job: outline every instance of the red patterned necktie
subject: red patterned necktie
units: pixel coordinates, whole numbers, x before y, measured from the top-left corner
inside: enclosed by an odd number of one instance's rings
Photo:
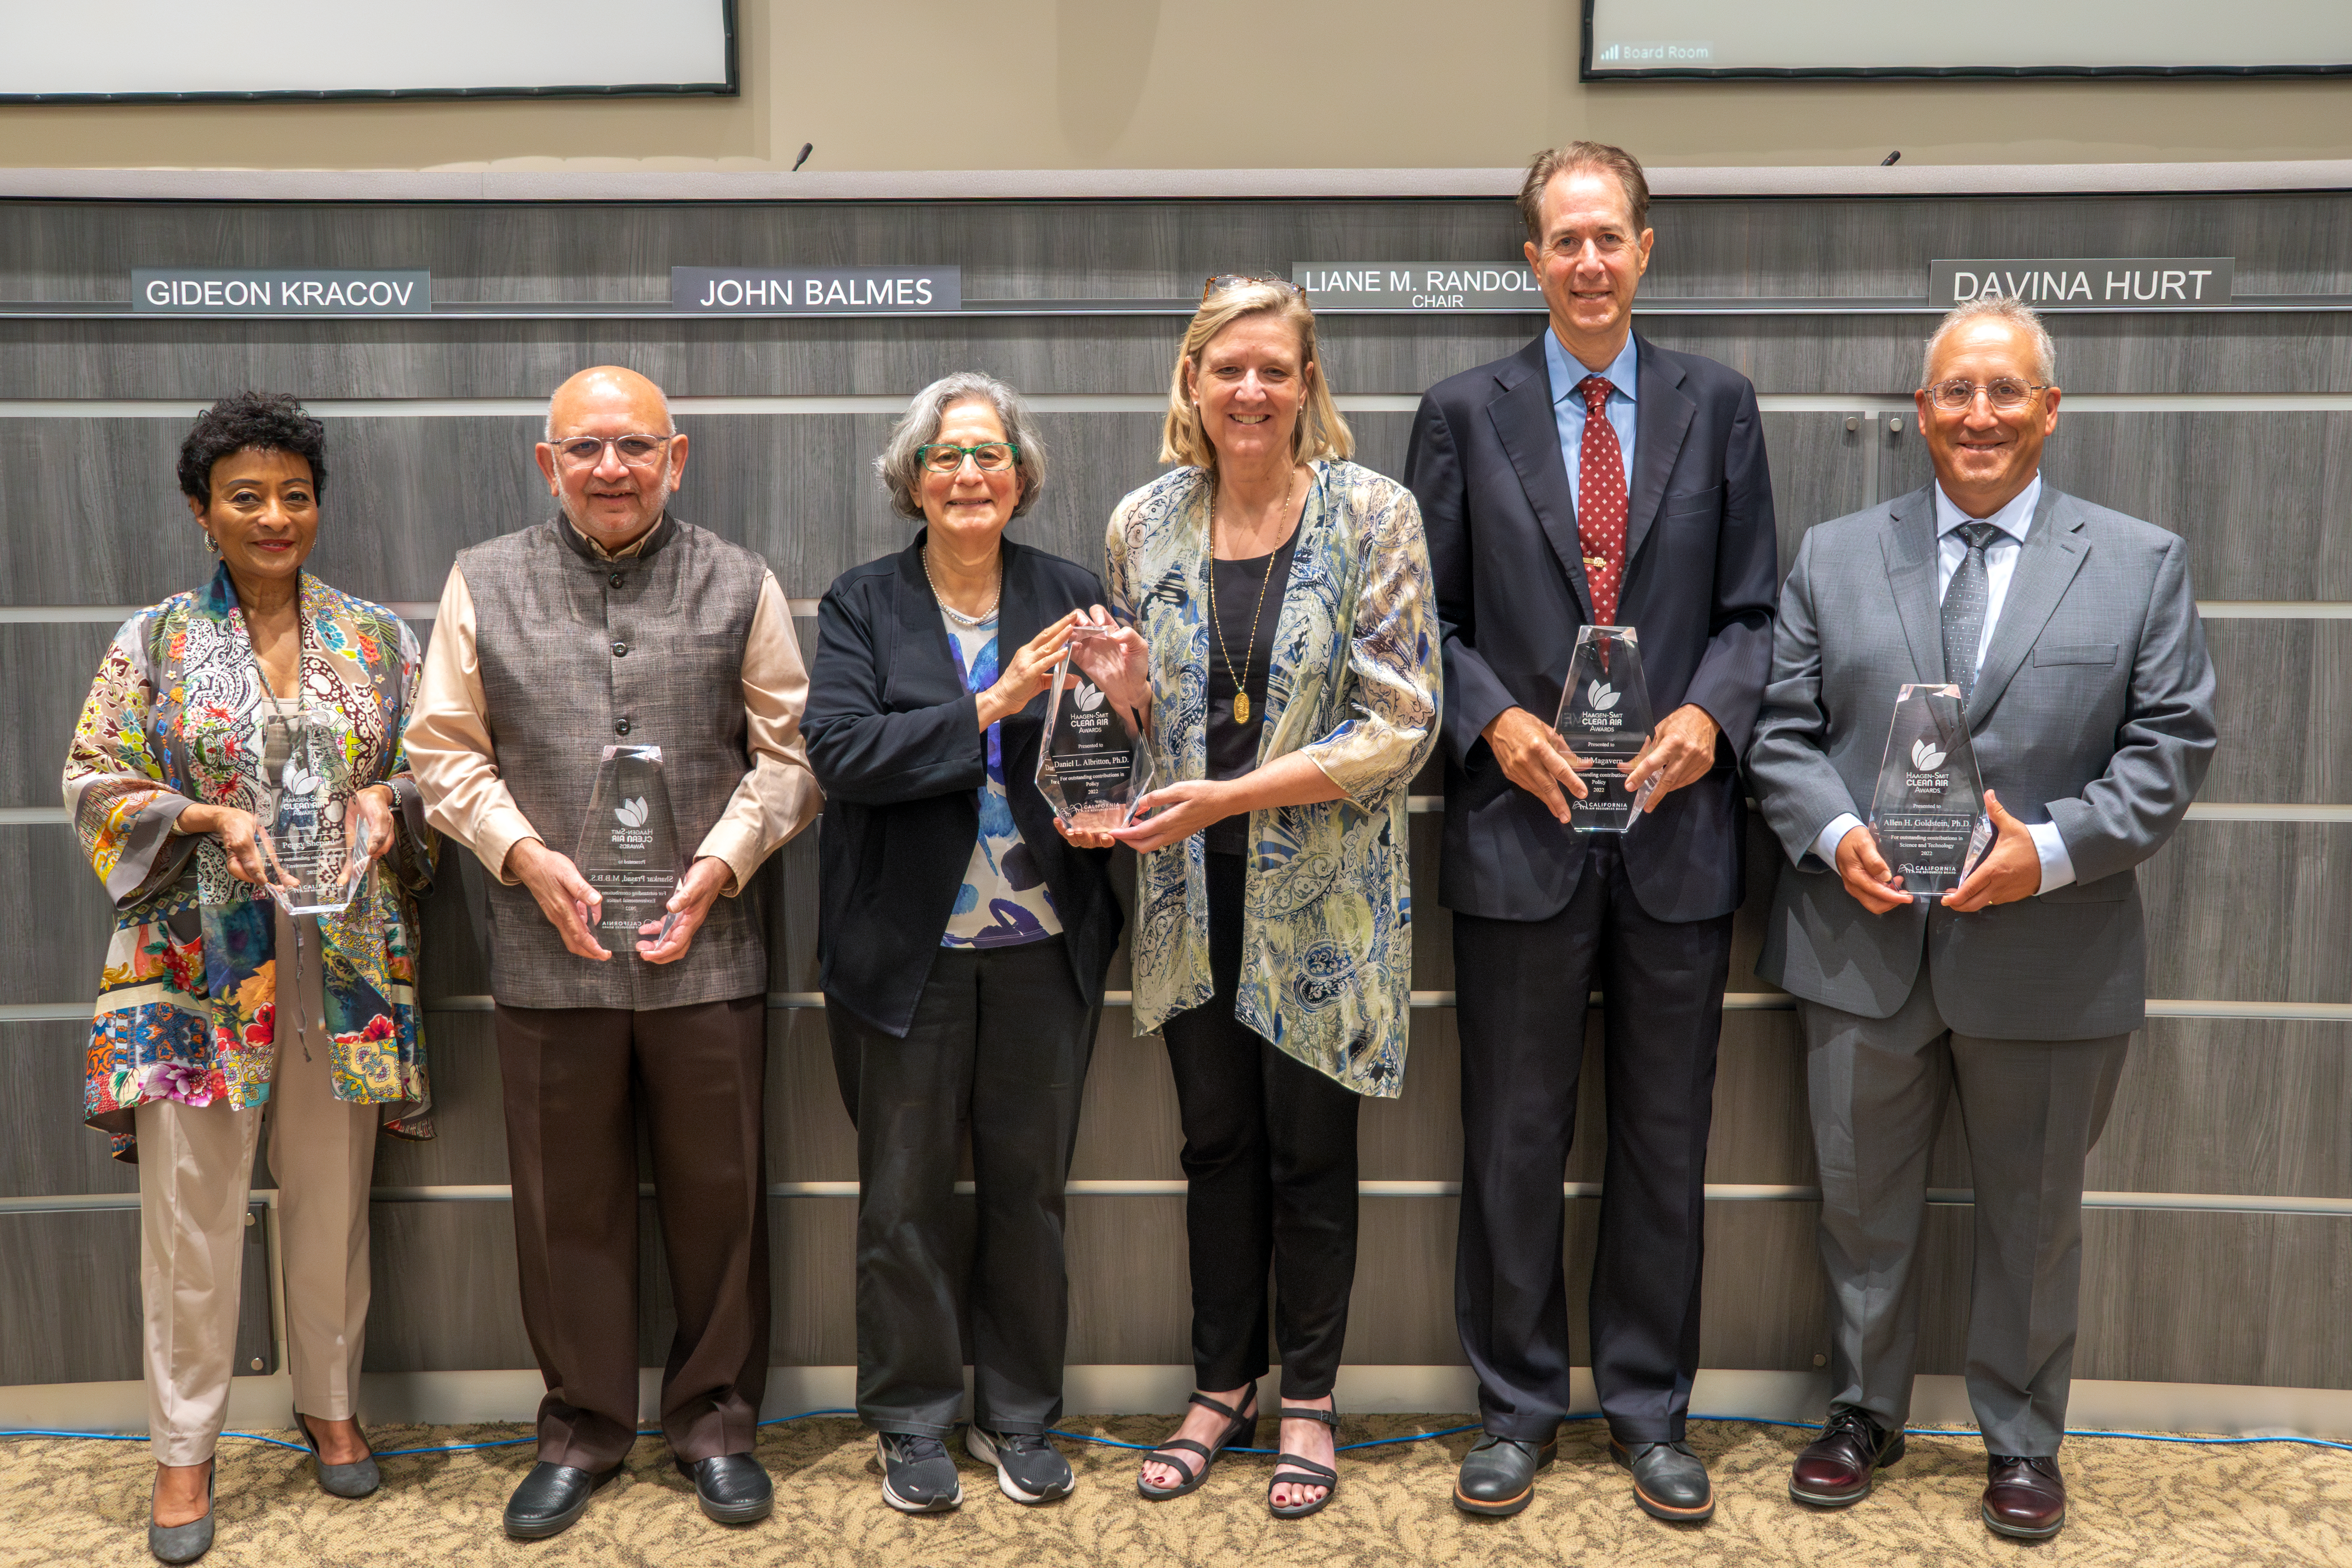
[[[1629,510],[1623,458],[1618,437],[1606,414],[1606,402],[1614,387],[1606,378],[1596,374],[1584,377],[1576,389],[1585,398],[1586,413],[1579,457],[1577,510],[1580,540],[1596,625],[1615,625],[1622,579]]]

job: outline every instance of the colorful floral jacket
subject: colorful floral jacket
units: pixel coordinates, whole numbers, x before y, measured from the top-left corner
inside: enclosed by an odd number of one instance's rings
[[[182,810],[197,802],[262,812],[267,796],[258,776],[263,722],[271,711],[226,567],[204,589],[180,594],[129,618],[104,656],[73,736],[62,779],[65,804],[87,857],[119,911],[95,1005],[84,1095],[87,1123],[113,1136],[116,1156],[134,1160],[131,1109],[154,1098],[250,1108],[267,1101],[277,1055],[276,1008],[279,978],[273,906],[267,894],[232,877],[216,839],[171,831]],[[429,1093],[415,988],[418,931],[414,895],[429,884],[436,848],[401,742],[422,662],[415,636],[386,608],[339,593],[306,574],[300,579],[302,705],[332,714],[342,733],[350,794],[376,782],[393,786],[397,840],[343,914],[319,918],[324,1000],[335,1095],[347,1102],[385,1105],[387,1131],[429,1138]]]
[[[1237,1017],[1286,1053],[1360,1093],[1391,1098],[1402,1090],[1409,1030],[1412,960],[1407,787],[1436,744],[1441,670],[1431,569],[1416,500],[1402,485],[1353,463],[1318,460],[1276,629],[1257,763],[1303,752],[1345,793],[1341,800],[1252,813]],[[1161,781],[1206,777],[1208,482],[1203,469],[1178,468],[1124,498],[1108,525],[1106,578],[1115,615],[1139,628],[1150,648],[1155,776]],[[1133,942],[1134,1028],[1143,1034],[1213,996],[1202,837],[1200,834],[1140,857]]]

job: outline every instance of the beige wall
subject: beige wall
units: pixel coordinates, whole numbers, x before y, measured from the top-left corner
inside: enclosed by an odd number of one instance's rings
[[[1926,163],[2341,158],[2352,156],[2352,78],[2263,80],[1834,83],[1579,83],[1577,0],[992,0],[984,6],[911,0],[812,5],[796,0],[739,0],[743,93],[739,99],[0,108],[0,165],[24,167],[493,168],[759,169],[788,167],[804,141],[816,143],[811,169],[1478,167],[1517,163],[1539,146],[1582,135],[1622,142],[1657,165],[1876,163],[1891,147]]]

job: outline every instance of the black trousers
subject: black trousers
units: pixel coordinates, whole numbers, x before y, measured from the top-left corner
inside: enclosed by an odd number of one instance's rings
[[[548,1390],[538,1413],[539,1459],[600,1472],[622,1461],[635,1438],[639,1396],[637,1124],[647,1126],[661,1231],[677,1324],[660,1383],[660,1425],[675,1455],[687,1461],[751,1451],[768,1371],[771,1286],[764,1148],[765,996],[756,994],[728,1001],[646,1011],[495,1007],[523,1320]]]
[[[962,1402],[965,1352],[958,1302],[967,1300],[975,1380],[973,1420],[992,1431],[1041,1433],[1060,1418],[1067,1323],[1064,1193],[1098,1016],[1076,987],[1063,937],[1006,948],[938,952],[906,1037],[898,1039],[835,1005],[826,1014],[841,1091],[858,1134],[860,1190],[856,1249],[857,1413],[880,1432],[950,1436]],[[977,1190],[977,1226],[968,1266],[954,1193],[961,1134],[968,1124]]]
[[[1576,893],[1559,915],[1525,923],[1456,914],[1454,923],[1465,1157],[1457,1249],[1456,1312],[1465,1350],[1478,1376],[1485,1429],[1519,1441],[1547,1441],[1570,1408],[1571,1349],[1564,1276],[1562,1180],[1576,1121],[1589,994],[1596,977],[1604,994],[1607,1158],[1589,1307],[1593,1376],[1613,1437],[1626,1444],[1682,1439],[1699,1353],[1705,1163],[1733,918],[1675,924],[1651,919],[1633,897],[1614,836],[1594,836]]]
[[[1182,1131],[1197,1384],[1202,1390],[1225,1391],[1254,1382],[1268,1370],[1268,1276],[1274,1279],[1274,1340],[1283,1363],[1282,1398],[1305,1401],[1331,1394],[1341,1357],[1355,1267],[1359,1095],[1276,1048],[1235,1016],[1245,879],[1243,856],[1206,855],[1213,997],[1167,1020],[1163,1029],[1178,1094]]]

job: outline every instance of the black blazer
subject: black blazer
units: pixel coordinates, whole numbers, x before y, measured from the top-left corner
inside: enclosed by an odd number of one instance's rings
[[[1549,723],[1557,712],[1577,629],[1592,619],[1575,512],[1559,437],[1542,338],[1515,355],[1444,380],[1424,395],[1412,434],[1404,478],[1419,500],[1433,563],[1444,668],[1445,816],[1439,898],[1450,909],[1493,919],[1549,919],[1570,901],[1585,860],[1584,844],[1506,776],[1480,733],[1496,715],[1516,704]],[[1687,702],[1703,707],[1723,730],[1712,773],[1673,795],[1625,837],[1624,861],[1640,905],[1655,920],[1684,922],[1730,913],[1742,900],[1746,804],[1736,761],[1747,749],[1769,673],[1778,579],[1774,511],[1757,400],[1748,378],[1715,361],[1660,349],[1640,336],[1634,459],[1620,622],[1638,628],[1646,684],[1659,719]]]
[[[976,793],[986,784],[985,735],[977,723],[976,697],[964,689],[919,554],[925,530],[907,550],[845,572],[824,595],[803,735],[827,803],[820,828],[820,981],[828,998],[891,1035],[907,1034],[980,830]],[[1006,790],[1013,820],[1043,874],[1065,932],[1075,981],[1091,1005],[1099,1006],[1104,977],[1123,922],[1107,872],[1111,852],[1073,848],[1054,829],[1052,809],[1033,783],[1044,723],[1044,696],[1000,722]],[[1004,540],[999,649],[1007,656],[1066,612],[1108,602],[1096,574],[1060,558]]]

